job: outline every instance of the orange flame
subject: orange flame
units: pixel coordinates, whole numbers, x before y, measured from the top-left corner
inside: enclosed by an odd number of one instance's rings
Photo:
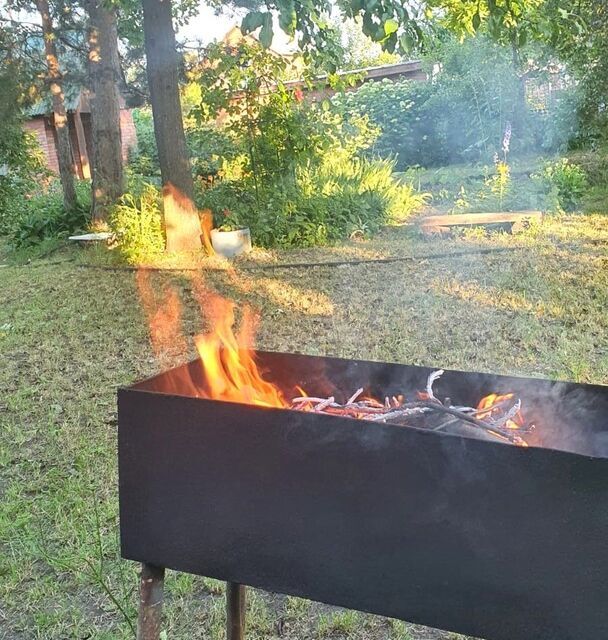
[[[149,326],[151,343],[158,361],[162,364],[173,354],[185,351],[186,347],[186,341],[181,330],[181,302],[177,290],[166,285],[158,297],[150,280],[150,273],[142,269],[136,273],[136,280],[143,308],[146,314]]]
[[[206,388],[201,395],[206,398],[271,407],[289,407],[288,403],[277,386],[264,380],[253,357],[251,346],[257,325],[257,321],[248,307],[244,308],[239,331],[235,334],[233,330],[235,322],[235,304],[217,295],[208,294],[206,305],[210,316],[213,329],[210,333],[195,337],[195,343],[201,360]]]
[[[514,399],[514,394],[510,393],[502,395],[496,393],[492,393],[482,399],[479,403],[477,407],[478,412],[477,417],[481,419],[492,417],[509,409],[505,406]],[[519,410],[512,418],[506,421],[504,426],[509,429],[517,430],[522,428],[526,424],[522,414]]]

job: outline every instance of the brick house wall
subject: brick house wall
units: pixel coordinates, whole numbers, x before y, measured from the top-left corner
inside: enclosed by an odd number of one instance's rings
[[[137,136],[134,122],[131,109],[121,109],[120,115],[121,140],[123,161],[127,162],[129,150],[137,147]]]
[[[52,116],[40,115],[26,120],[24,124],[25,129],[35,134],[46,159],[47,167],[54,173],[59,174],[55,131],[52,125]],[[137,145],[136,131],[131,111],[127,109],[120,109],[120,118],[122,153],[123,161],[127,161],[129,150]],[[74,121],[74,115],[71,111],[68,115],[68,122],[73,162],[73,171],[76,177],[83,178],[83,169],[81,165],[81,156]],[[85,138],[86,152],[90,159],[92,153],[92,142],[90,113],[86,112],[80,113]]]
[[[45,156],[48,168],[55,173],[59,172],[58,162],[56,150],[56,145],[54,133],[50,123],[50,118],[46,116],[36,116],[23,123],[26,130],[35,134],[39,144]]]

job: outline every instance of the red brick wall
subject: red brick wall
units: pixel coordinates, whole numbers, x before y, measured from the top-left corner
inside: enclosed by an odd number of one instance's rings
[[[55,173],[59,171],[54,130],[51,126],[49,117],[37,116],[26,121],[24,127],[35,134],[46,158],[48,168]],[[127,109],[120,109],[120,120],[123,162],[127,160],[129,149],[137,145],[136,131],[131,111]],[[90,123],[90,113],[81,113],[89,159],[91,156]],[[77,156],[78,145],[73,120],[73,115],[69,113],[69,126],[72,148]],[[77,176],[83,177],[79,166],[74,168]]]
[[[121,139],[122,141],[122,151],[123,161],[127,161],[129,149],[137,147],[137,140],[136,131],[132,115],[131,110],[127,109],[121,109],[120,114]]]
[[[34,133],[37,138],[41,148],[45,155],[48,167],[53,172],[58,173],[59,170],[54,137],[48,118],[41,116],[25,121],[25,129]]]

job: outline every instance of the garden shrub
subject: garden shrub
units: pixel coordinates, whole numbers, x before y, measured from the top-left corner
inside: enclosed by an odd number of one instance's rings
[[[129,151],[129,167],[131,172],[145,176],[152,176],[160,174],[159,162],[152,115],[151,109],[147,108],[137,108],[132,111],[133,119],[136,131],[137,145]]]
[[[201,204],[214,212],[216,227],[228,229],[249,226],[256,244],[263,246],[308,246],[328,244],[344,238],[374,234],[382,225],[404,220],[425,203],[429,196],[417,192],[411,184],[397,182],[393,175],[394,164],[389,161],[360,159],[338,155],[326,157],[320,165],[298,168],[295,178],[283,177],[264,184],[261,188],[257,198],[249,180],[224,180],[201,194]]]
[[[571,211],[575,209],[584,195],[589,185],[586,173],[581,167],[566,158],[559,158],[561,159],[546,164],[543,170],[538,177],[548,188],[552,196],[558,207],[565,211]]]
[[[73,233],[85,230],[90,222],[90,183],[85,181],[76,183],[78,204],[73,210],[65,211],[63,204],[63,195],[59,182],[55,181],[45,192],[31,196],[21,195],[11,201],[12,219],[9,236],[12,245],[18,248],[31,247],[51,238],[64,238]]]
[[[312,107],[286,103],[278,110],[271,104],[262,110],[265,127],[254,144],[255,157],[243,154],[223,163],[221,170],[222,180],[199,193],[199,205],[214,212],[216,226],[224,230],[248,225],[256,243],[262,246],[307,246],[327,244],[348,237],[374,234],[384,223],[405,218],[424,203],[426,197],[417,193],[411,185],[398,182],[393,175],[394,165],[393,161],[361,158],[359,152],[369,144],[374,134],[364,118],[346,124],[339,114]],[[271,116],[276,113],[276,122]]]
[[[186,140],[190,154],[195,180],[212,181],[217,177],[221,169],[223,159],[231,159],[237,156],[239,151],[235,146],[234,141],[220,128],[214,125],[191,125],[185,129]]]
[[[35,192],[40,189],[40,183],[49,177],[49,173],[45,166],[43,155],[34,135],[20,129],[10,132],[0,143],[0,164],[6,168],[0,175],[0,236],[11,235],[19,221],[26,213],[23,200],[25,195]]]
[[[222,157],[230,157],[235,155],[234,143],[218,126],[197,124],[192,118],[187,118],[185,125],[185,134],[195,179],[200,178],[204,180],[212,179],[217,175],[220,168],[220,161]],[[151,110],[145,108],[133,109],[133,115],[137,138],[137,146],[129,151],[128,165],[131,174],[143,176],[149,180],[160,176],[160,169]]]
[[[450,159],[449,149],[438,130],[438,123],[435,116],[427,107],[427,103],[434,90],[431,85],[407,80],[396,81],[382,80],[383,81],[365,83],[357,91],[336,95],[332,101],[334,106],[344,113],[347,118],[353,113],[367,116],[371,122],[379,128],[379,136],[370,149],[372,154],[382,157],[396,157],[399,169],[412,165],[433,166],[449,163]]]
[[[202,123],[223,116],[222,134],[231,142],[220,159],[218,175],[221,179],[209,188],[199,190],[199,206],[212,209],[217,227],[224,230],[248,225],[256,243],[263,246],[309,246],[329,243],[344,238],[374,233],[384,224],[409,215],[427,199],[411,186],[398,182],[393,175],[394,161],[363,157],[363,151],[371,148],[379,133],[367,116],[355,113],[347,118],[326,101],[319,105],[305,102],[300,88],[289,88],[276,79],[284,63],[255,45],[246,44],[235,47],[213,46],[210,53],[212,60],[200,73],[202,103],[199,114]]]
[[[410,80],[366,82],[356,91],[336,95],[331,102],[347,115],[354,113],[368,116],[372,124],[379,126],[380,135],[370,152],[385,157],[396,157],[399,170],[415,165],[434,167],[463,162],[488,161],[500,150],[503,134],[508,121],[513,125],[512,151],[516,154],[534,150],[546,153],[556,151],[576,132],[576,122],[568,105],[569,93],[563,91],[563,96],[542,109],[528,103],[522,96],[522,80],[514,70],[511,49],[492,42],[485,36],[471,37],[460,43],[455,37],[439,38],[426,57],[428,72],[433,77],[425,83]]]
[[[162,227],[161,196],[159,189],[153,185],[147,184],[139,192],[125,194],[119,204],[115,206],[110,217],[110,226],[115,235],[118,249],[126,261],[131,264],[139,264],[153,259],[164,251],[165,241]]]

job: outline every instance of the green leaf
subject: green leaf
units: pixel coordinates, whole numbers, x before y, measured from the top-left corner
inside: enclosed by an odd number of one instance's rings
[[[472,22],[473,29],[476,31],[478,30],[481,24],[481,17],[479,13],[480,12],[478,12],[473,15]]]
[[[401,48],[405,53],[409,53],[413,48],[415,43],[413,37],[408,33],[400,35],[399,43]]]
[[[272,45],[273,36],[272,15],[269,13],[264,14],[264,19],[262,27],[259,34],[259,40],[264,48],[268,48]]]
[[[397,31],[399,27],[399,23],[395,20],[393,19],[388,19],[384,24],[384,33],[388,36]]]
[[[279,15],[279,24],[282,30],[289,35],[294,35],[295,31],[296,23],[297,19],[295,10],[292,4],[291,3],[283,9],[282,9]]]
[[[254,11],[247,14],[243,19],[241,25],[241,30],[243,34],[247,34],[257,29],[263,25],[266,14],[259,11]]]
[[[526,45],[527,41],[527,33],[524,31],[520,31],[520,32],[517,37],[517,43],[519,47],[522,47]]]
[[[362,29],[363,33],[369,37],[372,37],[375,31],[375,25],[370,14],[366,12],[363,16],[362,23]]]
[[[396,33],[394,33],[389,36],[386,39],[383,44],[383,48],[390,53],[394,53],[397,43],[397,38]]]

